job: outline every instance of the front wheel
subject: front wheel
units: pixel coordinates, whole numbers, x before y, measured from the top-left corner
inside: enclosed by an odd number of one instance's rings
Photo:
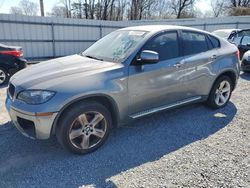
[[[87,102],[85,103],[81,103],[75,106],[64,113],[62,118],[61,118],[57,127],[56,134],[58,140],[61,145],[68,150],[74,153],[81,154],[92,152],[98,148],[104,143],[108,136],[110,131],[112,121],[111,120],[111,116],[108,110],[102,105],[98,103],[94,102]]]
[[[208,99],[207,101],[207,105],[212,108],[216,109],[224,107],[229,101],[231,96],[233,86],[232,81],[228,76],[221,76],[221,77],[217,79],[213,86]]]

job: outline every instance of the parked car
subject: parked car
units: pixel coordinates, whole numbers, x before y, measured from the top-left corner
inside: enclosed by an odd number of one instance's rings
[[[246,72],[250,71],[249,69],[249,52],[248,51],[250,50],[250,29],[228,29],[224,30],[217,30],[212,33],[226,39],[230,42],[234,44],[238,47],[239,51],[240,60],[242,60],[241,67],[242,71]],[[245,53],[246,53],[246,55],[244,55]]]
[[[241,29],[219,29],[221,30],[216,30],[211,33],[220,37],[230,41],[234,36],[237,36],[237,34],[240,30],[241,32]]]
[[[27,62],[23,57],[23,52],[21,47],[13,46],[8,46],[1,44],[0,45],[0,86],[6,84],[11,76],[18,71],[26,67],[27,66]]]
[[[241,63],[241,68],[243,72],[250,72],[250,50],[248,51],[243,55]]]
[[[241,39],[238,44],[236,44],[239,50],[240,54],[240,59],[242,59],[242,58],[245,53],[246,52],[250,50],[250,35],[246,35],[242,37],[241,38]]]
[[[12,120],[19,131],[30,138],[47,139],[55,134],[62,146],[72,152],[81,154],[93,151],[101,146],[107,138],[112,128],[153,113],[193,103],[204,102],[209,106],[216,109],[224,107],[228,102],[235,87],[239,76],[240,68],[237,47],[207,32],[187,27],[173,26],[145,26],[131,27],[118,30],[109,34],[94,44],[81,54],[59,58],[35,65],[14,75],[10,81],[6,103],[6,107]]]

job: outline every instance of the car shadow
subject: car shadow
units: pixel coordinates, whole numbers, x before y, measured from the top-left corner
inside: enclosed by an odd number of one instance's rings
[[[240,74],[240,77],[245,80],[250,81],[250,73],[242,72],[244,73]]]
[[[209,109],[199,104],[168,111],[161,112],[136,121],[126,126],[120,127],[114,130],[104,146],[92,153],[82,156],[69,153],[61,148],[55,138],[45,141],[31,140],[22,136],[14,127],[11,122],[0,128],[0,175],[1,179],[0,183],[0,187],[78,187],[84,185],[93,185],[99,187],[117,187],[109,178],[127,170],[137,167],[146,163],[158,160],[162,157],[181,148],[193,143],[204,139],[226,127],[233,119],[237,111],[236,106],[230,102],[226,107],[216,110]]]

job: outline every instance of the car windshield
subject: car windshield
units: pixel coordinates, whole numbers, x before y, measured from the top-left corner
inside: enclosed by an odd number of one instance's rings
[[[121,62],[131,54],[134,50],[141,42],[146,35],[148,33],[144,31],[128,30],[120,30],[111,33],[106,36],[95,43],[82,53],[82,55],[90,58],[114,62]]]

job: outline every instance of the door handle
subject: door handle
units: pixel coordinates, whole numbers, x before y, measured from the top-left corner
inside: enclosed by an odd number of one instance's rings
[[[209,58],[212,60],[213,60],[217,59],[217,55],[213,55]]]

